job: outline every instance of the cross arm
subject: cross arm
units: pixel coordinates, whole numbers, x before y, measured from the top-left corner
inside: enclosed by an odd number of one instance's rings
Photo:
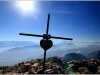
[[[51,36],[51,38],[59,39],[68,40],[74,40],[71,38],[67,38],[61,37]]]
[[[32,34],[20,33],[19,34],[19,35],[30,36],[43,37],[43,35]],[[60,39],[67,40],[74,40],[71,38],[67,38],[61,37],[51,36],[50,38]]]
[[[32,34],[20,33],[18,34],[20,35],[31,36],[42,37],[44,36],[42,35]]]

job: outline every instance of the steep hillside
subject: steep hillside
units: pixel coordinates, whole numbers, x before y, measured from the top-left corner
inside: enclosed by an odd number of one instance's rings
[[[95,58],[100,59],[100,51],[98,51],[97,55],[93,58]]]
[[[95,58],[96,58],[100,59],[100,50],[95,50],[97,51],[92,52],[86,56],[90,59]]]
[[[76,60],[87,60],[88,62],[88,58],[85,56],[81,54],[73,53],[68,53],[70,54],[66,54],[64,57],[67,59]]]

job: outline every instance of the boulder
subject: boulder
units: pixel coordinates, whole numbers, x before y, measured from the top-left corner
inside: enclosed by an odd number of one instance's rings
[[[39,69],[38,71],[37,69],[37,74],[44,74],[44,73],[43,69]]]

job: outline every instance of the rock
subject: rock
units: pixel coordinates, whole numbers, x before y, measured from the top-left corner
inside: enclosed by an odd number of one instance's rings
[[[28,74],[36,74],[34,71],[30,70],[29,69]]]
[[[46,59],[46,64],[45,62],[46,69],[44,73],[43,70],[43,59],[39,59],[26,62],[23,62],[13,66],[0,66],[0,74],[44,74],[42,73],[49,74],[73,74],[71,73],[78,74],[100,74],[100,60],[96,59],[92,59],[92,60],[88,62],[84,60],[77,60],[79,61],[72,60],[68,62],[63,58],[57,57],[51,57]]]
[[[92,72],[94,73],[92,74],[97,73],[97,69],[95,65],[91,64],[89,64],[88,69]]]
[[[53,74],[58,74],[58,73],[57,69],[52,69],[54,70],[50,73]]]
[[[37,67],[40,66],[39,63],[35,63],[31,66],[33,67]]]
[[[44,72],[47,74],[50,74],[52,70],[53,69],[48,69]]]
[[[26,64],[23,65],[25,66],[30,66],[31,64],[30,63],[26,63]]]
[[[18,73],[23,73],[23,69],[20,67],[18,67],[17,72]]]
[[[25,72],[25,74],[29,74],[29,72]]]
[[[90,71],[88,70],[84,70],[86,71],[82,72],[82,74],[90,74]]]
[[[100,74],[100,68],[97,73],[98,74]]]
[[[39,69],[38,71],[37,69],[37,74],[44,74],[43,69]]]
[[[33,73],[37,71],[36,70],[35,68],[31,68],[31,70],[29,70]]]
[[[40,62],[42,60],[43,59],[38,59],[36,60]]]
[[[23,66],[23,71],[25,72],[29,71],[30,67],[31,69],[31,64],[29,63],[25,64]]]
[[[44,68],[42,67],[44,66],[40,66],[40,69]]]
[[[80,67],[79,70],[81,73],[87,70],[87,68],[85,67]]]
[[[4,73],[3,72],[3,70],[0,70],[0,74]]]
[[[48,69],[44,72],[47,74],[58,74],[58,73],[57,69]]]
[[[46,72],[48,72],[52,71],[52,69],[47,69]]]

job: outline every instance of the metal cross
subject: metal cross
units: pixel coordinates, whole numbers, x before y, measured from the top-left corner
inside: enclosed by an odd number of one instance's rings
[[[44,57],[43,70],[43,74],[45,70],[45,66],[46,52],[47,50],[52,47],[53,43],[50,39],[51,38],[57,39],[70,40],[74,40],[72,38],[68,38],[60,37],[52,36],[49,34],[48,33],[49,28],[50,14],[48,14],[47,25],[46,34],[41,35],[33,34],[19,33],[19,35],[31,36],[42,37],[44,38],[40,41],[41,48],[42,47],[44,50]],[[44,46],[44,44],[45,44],[45,45]]]

